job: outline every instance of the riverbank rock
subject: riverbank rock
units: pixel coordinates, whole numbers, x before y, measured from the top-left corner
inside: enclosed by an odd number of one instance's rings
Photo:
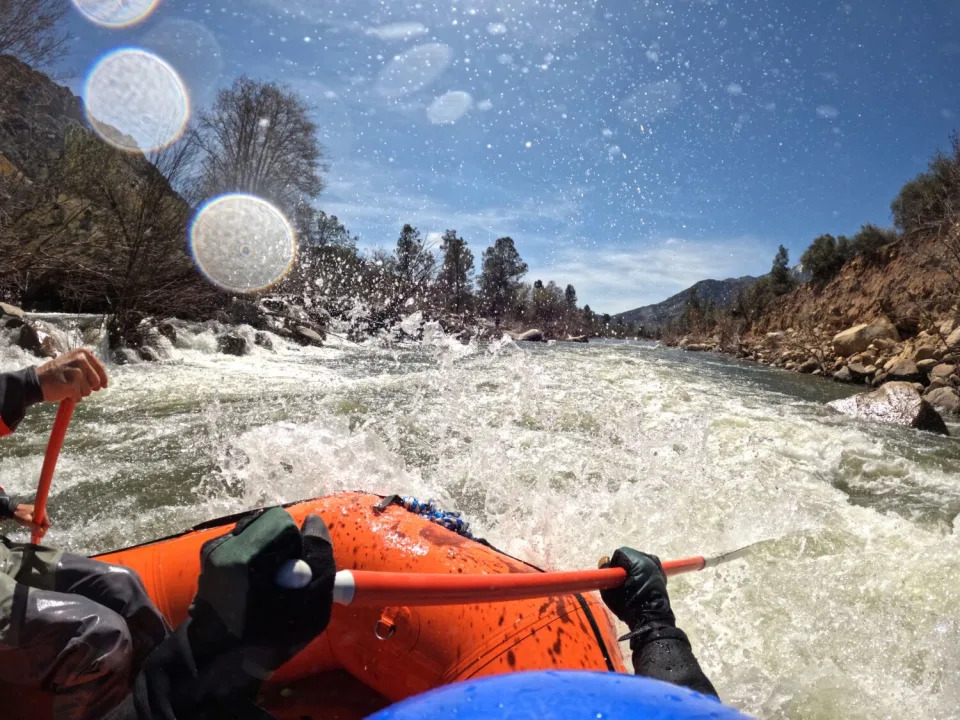
[[[900,340],[899,332],[894,326],[884,323],[858,325],[841,332],[834,336],[833,341],[834,352],[839,356],[848,357],[867,350],[869,346],[879,340],[889,340],[895,342]]]
[[[530,329],[518,335],[513,339],[517,341],[540,342],[544,341],[544,335],[542,331],[538,329]]]
[[[931,379],[940,378],[947,379],[956,372],[956,365],[944,363],[935,366],[930,373]]]
[[[925,384],[927,383],[927,378],[925,374],[921,372],[916,363],[910,360],[904,359],[897,359],[890,367],[886,369],[882,382],[897,382],[914,383],[919,382]]]
[[[949,335],[946,340],[946,344],[950,352],[955,352],[960,350],[960,328],[955,328]]]
[[[833,373],[832,377],[834,381],[841,383],[848,384],[854,382],[854,378],[849,368],[845,366]]]
[[[903,426],[945,435],[949,434],[943,419],[930,403],[923,399],[912,383],[900,382],[889,382],[877,390],[828,403],[828,407],[843,414],[865,420]]]
[[[943,387],[929,392],[924,395],[924,399],[940,412],[944,414],[955,415],[960,415],[960,395],[957,390],[951,387]]]
[[[584,343],[588,343],[590,341],[586,335],[580,336],[571,336],[567,337],[566,342]]]
[[[0,302],[0,326],[11,329],[23,326],[26,321],[25,312],[18,307],[6,303]]]
[[[239,356],[246,355],[249,351],[247,340],[243,337],[234,333],[228,333],[218,337],[218,349],[221,353],[230,355]]]

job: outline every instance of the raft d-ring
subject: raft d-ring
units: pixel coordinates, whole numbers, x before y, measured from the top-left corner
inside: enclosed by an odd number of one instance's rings
[[[405,612],[407,608],[385,608],[375,624],[374,634],[377,639],[385,641],[391,638],[395,633],[397,629],[397,623],[399,619]]]

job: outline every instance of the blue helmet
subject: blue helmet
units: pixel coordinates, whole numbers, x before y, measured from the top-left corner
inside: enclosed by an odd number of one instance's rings
[[[462,682],[433,690],[393,705],[371,716],[368,720],[690,720],[747,720],[747,716],[732,708],[722,705],[716,698],[705,696],[685,688],[647,678],[615,673],[572,671],[538,671],[500,675]]]

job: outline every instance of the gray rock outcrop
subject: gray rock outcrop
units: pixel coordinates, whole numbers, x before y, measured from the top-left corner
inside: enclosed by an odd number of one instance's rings
[[[949,434],[943,419],[930,403],[923,399],[912,383],[898,382],[891,382],[874,391],[827,403],[829,407],[843,414],[869,421],[898,425],[945,435]]]

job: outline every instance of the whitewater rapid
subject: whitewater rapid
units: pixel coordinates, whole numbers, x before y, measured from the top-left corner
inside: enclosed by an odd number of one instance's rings
[[[51,544],[86,553],[128,545],[184,529],[203,520],[250,507],[356,489],[432,497],[467,514],[476,532],[511,554],[554,569],[588,568],[623,543],[669,558],[727,550],[771,538],[747,560],[669,581],[674,610],[724,700],[762,719],[960,717],[960,601],[956,590],[960,556],[954,520],[960,509],[960,441],[859,422],[829,413],[823,402],[850,391],[825,382],[705,355],[692,355],[642,344],[461,345],[429,326],[423,343],[399,344],[380,338],[358,346],[334,337],[325,348],[299,348],[275,338],[275,353],[256,347],[242,359],[216,354],[216,327],[182,329],[166,363],[110,367],[111,388],[77,408],[51,495]],[[0,442],[0,483],[15,494],[32,495],[53,413],[46,408],[32,412],[15,436]],[[0,355],[0,369],[11,369],[28,359],[9,348]]]

